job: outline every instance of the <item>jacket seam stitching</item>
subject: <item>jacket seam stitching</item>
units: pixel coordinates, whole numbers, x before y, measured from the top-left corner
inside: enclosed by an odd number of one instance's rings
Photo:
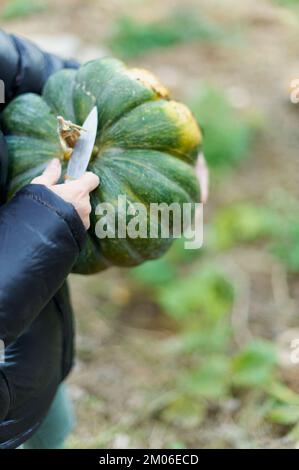
[[[51,210],[63,220],[67,225],[69,227],[79,249],[80,251],[80,246],[79,241],[80,237],[78,233],[69,220],[58,210],[53,206],[47,202],[41,199],[35,194],[28,191],[24,190],[25,195],[44,206]]]

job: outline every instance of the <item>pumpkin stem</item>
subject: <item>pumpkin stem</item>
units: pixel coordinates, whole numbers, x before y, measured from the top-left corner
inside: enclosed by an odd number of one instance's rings
[[[59,138],[63,153],[63,160],[69,160],[73,152],[73,150],[80,136],[82,131],[85,131],[82,127],[64,119],[62,116],[57,116],[57,130]]]

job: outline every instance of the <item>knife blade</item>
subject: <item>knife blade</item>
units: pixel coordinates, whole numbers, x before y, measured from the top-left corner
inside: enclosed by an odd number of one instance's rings
[[[88,166],[96,138],[98,122],[98,113],[96,105],[90,112],[87,117],[82,126],[83,130],[75,146],[67,167],[67,171],[65,177],[66,181],[77,179],[81,177],[85,172]]]

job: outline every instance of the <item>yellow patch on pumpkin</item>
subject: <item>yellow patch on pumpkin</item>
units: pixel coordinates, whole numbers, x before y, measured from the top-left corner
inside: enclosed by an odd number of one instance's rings
[[[178,130],[179,142],[180,150],[187,153],[198,146],[202,143],[202,134],[200,129],[193,115],[189,109],[184,105],[175,101],[166,102],[164,108],[166,113],[172,121],[174,121]]]
[[[145,69],[136,68],[132,68],[127,70],[127,75],[133,79],[141,82],[142,84],[151,89],[156,93],[157,97],[163,98],[165,99],[169,98],[169,90],[165,87],[163,85],[155,75]]]

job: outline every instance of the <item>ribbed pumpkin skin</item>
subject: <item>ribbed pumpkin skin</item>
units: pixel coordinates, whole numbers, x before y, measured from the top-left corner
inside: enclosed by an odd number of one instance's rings
[[[192,115],[185,106],[168,99],[167,92],[151,74],[141,70],[129,69],[120,61],[109,57],[87,63],[78,70],[62,70],[53,75],[48,81],[41,97],[33,94],[25,94],[18,97],[7,106],[2,116],[2,122],[9,150],[10,172],[10,196],[41,173],[46,164],[51,158],[58,157],[63,161],[63,153],[57,133],[57,114],[81,126],[94,104],[98,107],[99,123],[96,144],[98,152],[92,159],[88,169],[99,176],[101,184],[92,194],[92,205],[94,209],[99,202],[109,202],[117,207],[118,195],[125,195],[129,203],[142,202],[148,207],[150,203],[199,202],[199,189],[193,168],[201,142],[201,133]],[[126,266],[135,266],[147,260],[161,256],[171,244],[172,239],[128,238],[124,239],[110,238],[99,240],[95,234],[96,217],[93,211],[87,244],[74,267],[74,272],[85,273],[97,272],[111,265]],[[62,162],[65,171],[67,162]]]

